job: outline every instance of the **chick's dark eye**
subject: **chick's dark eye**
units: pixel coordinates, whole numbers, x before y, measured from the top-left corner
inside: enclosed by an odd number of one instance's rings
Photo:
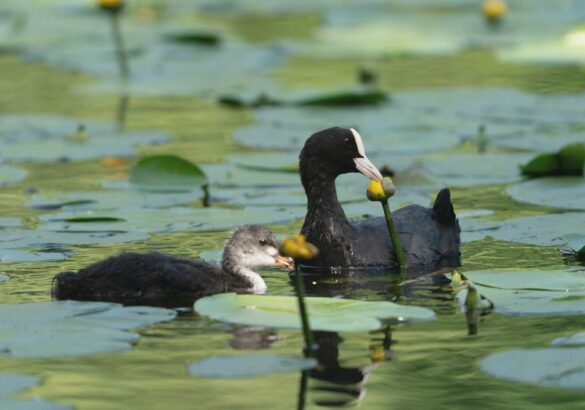
[[[267,240],[263,239],[262,238],[259,242],[260,245],[262,246],[266,246],[268,244]]]

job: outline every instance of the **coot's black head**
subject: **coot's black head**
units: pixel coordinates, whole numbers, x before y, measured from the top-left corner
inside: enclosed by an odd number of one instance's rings
[[[246,225],[236,229],[226,244],[224,249],[223,260],[224,267],[226,262],[231,266],[237,268],[242,268],[254,270],[273,265],[284,267],[288,267],[289,259],[284,257],[279,254],[279,243],[271,231],[267,228],[261,225]]]
[[[382,176],[379,171],[369,159],[367,158],[363,141],[360,135],[356,130],[334,127],[314,133],[306,142],[300,154],[300,166],[301,176],[310,167],[318,164],[320,172],[327,173],[334,177],[346,173],[359,172],[371,179],[376,180],[381,180]]]

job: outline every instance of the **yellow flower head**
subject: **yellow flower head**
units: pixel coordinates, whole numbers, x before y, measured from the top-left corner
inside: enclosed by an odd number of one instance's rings
[[[110,11],[119,11],[124,5],[124,4],[123,0],[97,0],[97,5],[103,9]]]
[[[485,17],[490,20],[497,20],[503,17],[507,13],[508,9],[507,4],[502,0],[486,0],[483,4],[482,10]]]
[[[309,260],[315,258],[319,252],[316,246],[306,241],[305,236],[301,234],[299,234],[287,238],[283,240],[281,248],[281,252],[283,255],[291,257],[296,260]]]
[[[383,180],[373,180],[369,183],[367,191],[367,198],[372,201],[382,201],[387,199],[394,195],[395,191],[395,187],[390,177],[384,177]]]

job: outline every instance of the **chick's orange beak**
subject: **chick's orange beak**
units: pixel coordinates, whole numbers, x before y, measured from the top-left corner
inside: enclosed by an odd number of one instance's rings
[[[276,266],[287,269],[290,271],[294,270],[295,268],[294,260],[292,258],[283,256],[279,254],[280,255],[278,255],[274,257],[275,261],[275,266]]]

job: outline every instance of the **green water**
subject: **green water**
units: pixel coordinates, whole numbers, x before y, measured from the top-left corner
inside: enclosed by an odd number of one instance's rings
[[[45,382],[24,394],[87,409],[291,409],[298,405],[301,374],[290,373],[236,380],[207,380],[187,375],[186,363],[210,356],[245,353],[231,346],[262,344],[277,354],[299,355],[302,340],[300,332],[237,328],[187,314],[172,322],[141,330],[141,340],[131,352],[71,358],[37,359],[0,359],[0,371],[42,375]],[[479,360],[491,352],[518,347],[538,347],[548,345],[552,339],[584,330],[580,317],[552,318],[512,318],[491,314],[482,319],[478,336],[468,337],[465,318],[453,298],[424,285],[407,294],[401,301],[432,307],[438,314],[438,321],[394,328],[391,359],[371,369],[364,385],[343,386],[361,397],[350,402],[367,409],[565,408],[584,408],[585,393],[511,383],[487,377],[479,370]],[[553,68],[498,63],[488,51],[469,51],[457,56],[416,58],[398,57],[364,62],[379,72],[382,86],[393,89],[465,85],[506,86],[546,93],[585,90],[585,77],[579,67]],[[192,97],[132,98],[127,128],[160,128],[172,134],[176,140],[166,145],[144,148],[142,153],[176,153],[198,163],[217,162],[232,153],[247,151],[230,140],[231,131],[252,121],[250,111],[228,109]],[[63,73],[41,64],[22,63],[17,56],[0,55],[0,111],[18,113],[49,112],[77,117],[113,119],[116,98],[72,93],[73,86],[93,81],[85,75]],[[27,263],[3,265],[1,273],[10,276],[10,281],[0,284],[0,304],[50,300],[49,291],[52,277],[59,271],[76,269],[121,250],[161,251],[187,257],[222,246],[227,232],[159,234],[144,242],[106,246],[72,247],[76,254],[66,261],[53,263]],[[38,212],[24,207],[27,197],[22,191],[29,187],[45,190],[97,190],[102,179],[120,177],[127,169],[108,168],[97,161],[26,166],[30,176],[22,183],[0,190],[0,204],[3,216],[19,216],[33,227]],[[561,269],[579,264],[564,259],[557,249],[484,240],[462,246],[464,269]],[[356,69],[365,63],[357,60],[323,60],[301,57],[290,59],[284,67],[274,70],[273,75],[291,86],[320,87],[353,83]],[[456,209],[494,209],[496,219],[545,213],[548,209],[516,203],[504,196],[504,186],[452,190]],[[315,25],[315,17],[292,17],[280,27],[259,17],[229,20],[232,28],[252,41],[264,42],[274,31],[302,38],[299,21]],[[379,334],[344,334],[339,349],[339,365],[347,369],[371,365],[370,348],[381,343]],[[347,280],[317,287],[336,294],[374,300],[394,298],[382,280],[372,286]],[[318,408],[326,402],[342,402],[353,397],[337,385],[309,378],[306,394],[306,408]],[[270,294],[291,294],[293,289],[286,274],[275,270],[264,271]],[[299,232],[300,220],[290,224],[272,227],[276,233],[289,234]]]

